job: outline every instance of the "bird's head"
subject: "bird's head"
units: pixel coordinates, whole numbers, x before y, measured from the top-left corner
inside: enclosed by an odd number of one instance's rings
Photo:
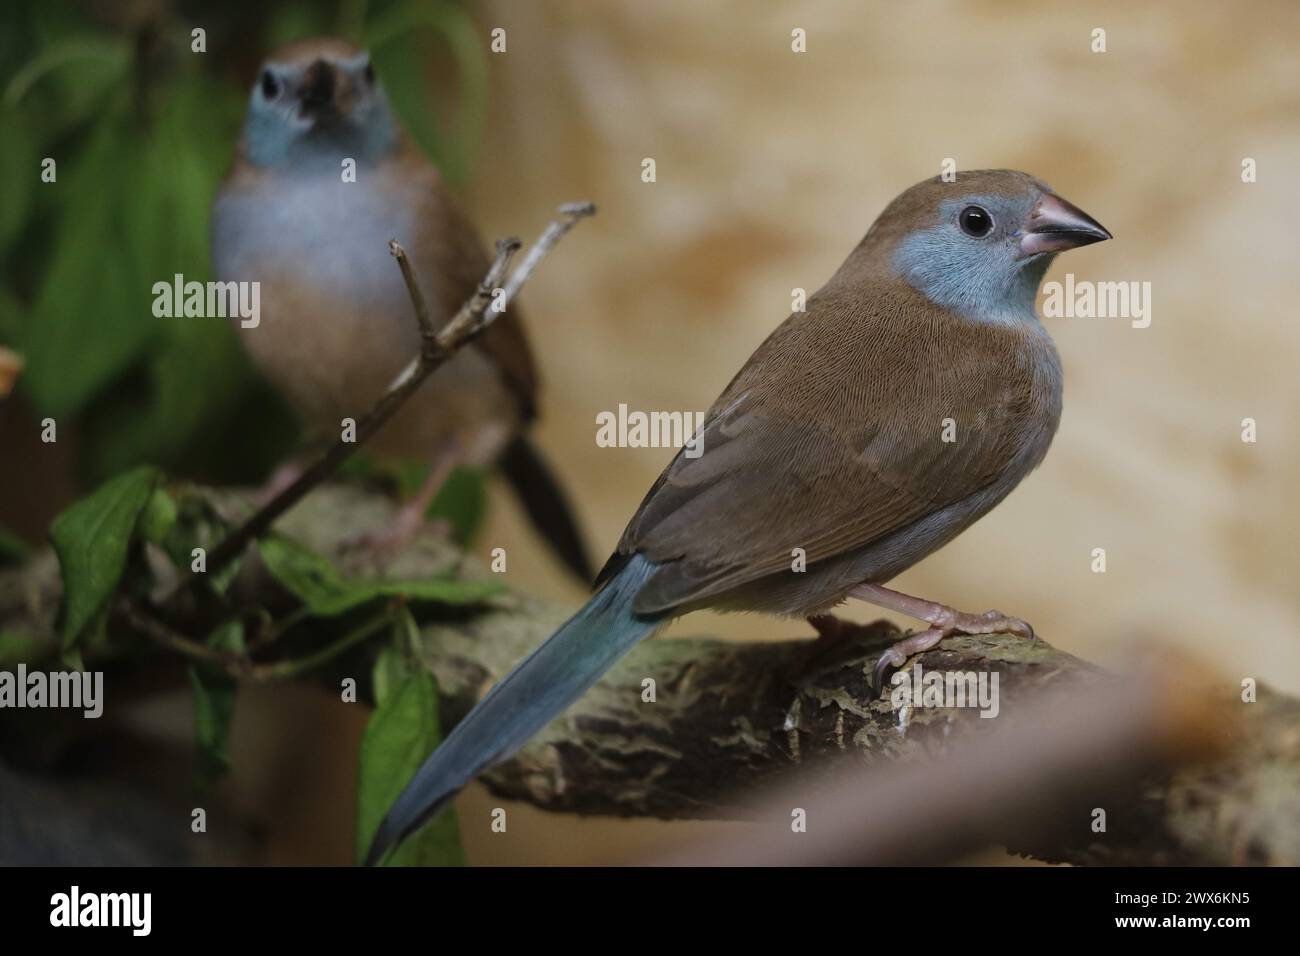
[[[863,242],[863,250],[937,304],[973,318],[989,319],[1031,311],[1038,286],[1051,259],[1059,252],[1111,238],[1111,234],[1093,218],[1057,195],[1050,187],[1028,174],[1011,170],[984,170],[958,173],[955,182],[929,179],[905,191],[885,209]]]
[[[397,124],[365,50],[339,39],[321,38],[295,42],[272,53],[261,66],[251,92],[245,127],[245,152],[248,160],[258,166],[298,165],[316,162],[337,166],[341,158],[375,159],[396,147],[398,140]]]

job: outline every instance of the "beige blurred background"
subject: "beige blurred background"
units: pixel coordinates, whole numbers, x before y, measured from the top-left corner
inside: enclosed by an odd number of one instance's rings
[[[558,201],[590,197],[602,210],[548,261],[525,293],[529,328],[545,379],[539,440],[577,495],[594,550],[607,553],[671,451],[597,448],[595,414],[618,408],[704,411],[761,340],[790,312],[790,289],[820,287],[892,197],[954,156],[960,168],[1016,167],[1036,174],[1106,224],[1116,239],[1057,259],[1047,279],[1150,281],[1152,325],[1135,330],[1126,319],[1048,319],[1067,373],[1064,421],[1044,465],[998,509],[951,545],[896,581],[900,587],[973,610],[995,605],[1031,620],[1054,645],[1100,659],[1136,631],[1155,633],[1293,692],[1300,691],[1296,557],[1300,531],[1300,405],[1295,222],[1300,214],[1300,9],[1294,3],[1095,5],[1008,3],[626,3],[483,4],[481,26],[507,28],[508,53],[491,57],[495,84],[489,145],[468,201],[486,235],[538,229]],[[579,600],[502,493],[481,547],[506,546],[519,587]],[[675,631],[777,637],[799,630],[787,621],[693,615]],[[1108,53],[1090,53],[1092,28],[1106,28]],[[789,51],[793,27],[808,31],[808,53]],[[1241,182],[1241,158],[1257,159],[1258,183]],[[1258,443],[1241,442],[1242,418],[1258,420]],[[656,159],[658,182],[641,182],[642,158]],[[1107,573],[1090,570],[1095,547],[1107,549]]]
[[[942,552],[896,580],[897,587],[975,611],[995,606],[1029,619],[1055,646],[1097,661],[1116,660],[1134,633],[1152,634],[1219,663],[1226,680],[1252,677],[1300,693],[1296,559],[1300,530],[1300,396],[1295,223],[1300,212],[1300,7],[1293,3],[922,3],[574,2],[482,4],[481,26],[506,28],[509,52],[491,57],[494,85],[488,148],[467,201],[486,235],[538,229],[557,201],[592,198],[601,209],[545,266],[525,294],[530,331],[546,379],[539,439],[578,498],[594,550],[607,552],[671,451],[597,448],[595,414],[618,408],[703,411],[790,307],[790,289],[824,283],[890,198],[953,156],[960,168],[1015,167],[1034,173],[1101,220],[1116,239],[1058,259],[1047,279],[1151,281],[1152,325],[1136,330],[1124,319],[1047,319],[1064,361],[1065,417],[1046,463],[1003,505]],[[506,546],[518,587],[579,602],[582,592],[565,581],[503,492],[480,547]],[[461,824],[478,861],[587,859],[626,828],[553,820],[554,840],[498,847]],[[715,633],[744,638],[790,637],[802,628],[776,619],[695,615],[677,623],[672,633]],[[461,801],[469,818],[491,805],[479,790]],[[1241,442],[1242,418],[1257,419],[1258,443]],[[807,53],[790,52],[791,29],[807,30]],[[1092,548],[1106,548],[1108,572],[1091,572]],[[1258,182],[1241,182],[1242,158],[1257,160]],[[656,159],[657,183],[640,181],[642,158]],[[1090,52],[1093,28],[1106,29],[1107,53]],[[879,617],[875,609],[854,607],[853,618]]]

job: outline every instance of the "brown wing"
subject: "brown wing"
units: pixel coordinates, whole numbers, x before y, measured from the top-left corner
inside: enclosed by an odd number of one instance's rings
[[[491,265],[478,232],[443,183],[439,174],[422,156],[413,156],[409,146],[404,162],[421,195],[434,197],[425,233],[421,237],[420,250],[430,260],[428,264],[443,280],[438,285],[442,312],[449,317],[471,296]],[[473,345],[488,355],[500,371],[503,381],[518,400],[525,423],[534,417],[537,385],[537,374],[517,304],[497,318],[489,328]]]
[[[641,552],[656,562],[668,562],[638,595],[638,611],[662,610],[706,598],[790,567],[793,548],[804,548],[809,563],[864,547],[986,487],[1000,475],[1017,453],[1017,432],[1034,375],[1019,331],[986,327],[976,330],[893,283],[853,294],[822,293],[810,300],[807,313],[793,315],[762,345],[707,414],[700,457],[679,453],[648,495],[620,540],[619,553]],[[956,426],[955,441],[943,441],[947,418]]]

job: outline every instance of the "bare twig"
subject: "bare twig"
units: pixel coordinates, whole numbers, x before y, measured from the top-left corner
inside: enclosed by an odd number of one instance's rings
[[[572,203],[559,206],[559,218],[552,221],[525,255],[523,261],[508,278],[498,298],[495,294],[505,269],[490,273],[479,287],[479,294],[487,293],[492,308],[466,314],[464,307],[444,328],[443,334],[455,334],[461,342],[481,333],[496,317],[504,312],[545,256],[558,244],[559,240],[581,220],[595,214],[596,208],[593,203]],[[402,249],[395,242],[390,244],[393,254],[397,256],[416,306],[418,319],[422,303]],[[394,382],[395,387],[417,373],[419,366],[417,357],[402,371]],[[459,322],[462,327],[452,330]],[[427,323],[422,321],[422,327],[427,327]]]
[[[231,677],[239,678],[247,674],[252,664],[241,654],[211,647],[177,632],[143,611],[128,599],[123,599],[119,605],[121,613],[136,630],[163,648],[176,653],[193,661],[221,669]]]
[[[514,238],[498,242],[495,260],[474,294],[440,330],[435,331],[403,248],[394,240],[389,244],[408,288],[422,340],[420,352],[366,415],[357,422],[354,441],[338,440],[295,481],[230,534],[208,555],[206,575],[216,574],[230,564],[250,542],[262,536],[281,515],[332,474],[392,417],[425,379],[492,323],[558,240],[582,218],[594,214],[595,206],[589,203],[562,205],[559,218],[551,223],[505,285],[504,297],[498,300],[495,294],[512,257],[522,243]],[[169,600],[195,580],[198,575],[192,572],[179,583]],[[497,300],[500,307],[489,308]]]
[[[596,207],[591,203],[573,203],[564,205],[559,208],[560,218],[551,222],[538,240],[528,252],[520,265],[510,277],[504,288],[504,299],[501,310],[512,301],[540,262],[558,243],[563,236],[581,219],[595,215]]]
[[[394,618],[391,606],[324,647],[303,657],[270,662],[257,662],[246,654],[218,649],[190,638],[174,630],[143,611],[127,598],[120,602],[121,613],[132,627],[165,649],[176,653],[196,663],[215,667],[234,679],[258,681],[286,680],[304,674],[326,663],[390,625]]]
[[[302,675],[323,665],[392,624],[394,617],[391,607],[321,649],[303,657],[271,663],[255,665],[248,676],[256,680],[283,680]]]
[[[414,309],[416,320],[420,327],[422,341],[426,341],[436,336],[436,331],[428,314],[426,303],[416,281],[408,258],[404,249],[395,238],[389,241],[389,251],[397,261]],[[493,265],[493,269],[499,263],[499,259]],[[500,252],[500,243],[497,250]]]

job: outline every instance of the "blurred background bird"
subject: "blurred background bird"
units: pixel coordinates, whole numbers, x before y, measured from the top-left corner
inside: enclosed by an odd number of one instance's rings
[[[404,245],[436,327],[469,298],[489,267],[481,240],[432,165],[414,145],[391,110],[366,50],[341,39],[317,38],[292,43],[269,55],[254,83],[235,162],[213,204],[211,251],[219,280],[260,282],[261,321],[240,329],[245,348],[318,439],[337,439],[345,420],[359,421],[419,351],[419,334],[408,292],[387,244],[394,237]],[[429,506],[456,465],[500,465],[538,529],[573,573],[589,581],[592,573],[569,503],[523,432],[535,416],[536,370],[518,313],[501,315],[482,337],[440,369],[366,446],[379,458],[425,458],[430,466],[418,489],[389,527],[366,542],[386,558],[401,550],[421,524]],[[278,471],[272,486],[291,480],[293,468]]]

